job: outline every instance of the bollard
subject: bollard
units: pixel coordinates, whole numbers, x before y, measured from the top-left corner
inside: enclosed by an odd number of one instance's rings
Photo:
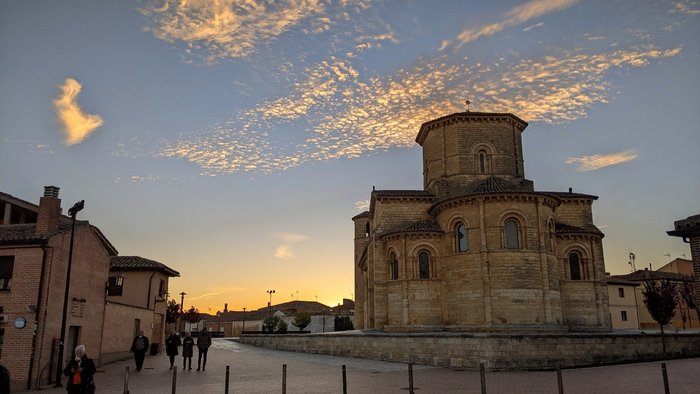
[[[227,365],[226,367],[225,382],[225,394],[228,394],[229,392],[229,382],[230,366]]]
[[[662,362],[661,364],[663,380],[664,388],[664,393],[666,394],[670,394],[669,384],[668,379],[666,365],[666,363]]]
[[[413,364],[411,363],[408,364],[409,384],[409,394],[414,394],[413,374]]]
[[[342,372],[343,390],[343,394],[347,394],[347,388],[346,369],[346,365],[342,365]]]
[[[480,363],[480,372],[481,388],[481,392],[482,394],[486,394],[486,389],[485,372],[485,368],[483,363]]]
[[[129,366],[127,366],[125,367],[124,384],[124,389],[123,394],[129,394],[128,384],[129,382]]]
[[[177,374],[177,367],[175,364],[173,367],[172,387],[172,394],[176,394],[176,390]]]
[[[563,394],[564,392],[563,387],[563,383],[561,367],[560,363],[558,363],[556,368],[558,385],[558,392],[559,394]]]
[[[286,394],[286,381],[287,369],[287,365],[285,364],[283,364],[283,368],[282,385],[282,394]]]

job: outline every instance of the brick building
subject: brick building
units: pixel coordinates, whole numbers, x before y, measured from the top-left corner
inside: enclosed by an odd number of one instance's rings
[[[533,182],[525,178],[521,134],[528,124],[512,114],[467,112],[454,114],[423,123],[415,140],[423,149],[423,190],[372,190],[369,211],[355,216],[355,247],[356,327],[398,332],[436,331],[607,331],[611,328],[601,232],[592,221],[592,203],[598,197],[580,193],[535,191]]]
[[[71,237],[72,219],[63,215],[57,187],[47,186],[38,206],[0,191],[0,317],[0,363],[10,370],[13,391],[44,386],[55,379],[58,360],[57,347],[60,337]],[[115,319],[111,313],[113,302],[107,303],[107,286],[110,275],[111,261],[117,257],[117,251],[100,230],[85,220],[77,220],[75,224],[69,295],[66,322],[66,336],[64,360],[72,357],[74,347],[80,344],[85,345],[89,356],[99,364],[105,362],[102,358],[103,348],[121,335],[121,326],[106,323]],[[133,317],[144,309],[152,322],[157,311],[151,304],[151,309],[131,305],[120,315],[128,322],[133,322]],[[128,332],[130,338],[133,333],[131,327]],[[127,352],[132,338],[125,347]]]
[[[691,251],[695,292],[695,304],[700,306],[700,213],[674,222],[674,230],[668,231],[667,234],[671,236],[681,237],[684,242],[689,244]]]

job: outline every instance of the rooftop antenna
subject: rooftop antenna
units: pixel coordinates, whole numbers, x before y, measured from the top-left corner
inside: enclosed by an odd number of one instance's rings
[[[469,107],[471,103],[471,101],[470,100],[466,100],[465,103],[467,107],[466,110],[466,112],[470,112],[470,108]]]
[[[663,254],[663,256],[667,256],[669,259],[669,263],[671,260],[671,254],[669,253],[665,253],[667,254]]]
[[[629,252],[629,261],[628,263],[631,267],[631,272],[635,272],[636,271],[635,260],[636,255],[632,252]]]

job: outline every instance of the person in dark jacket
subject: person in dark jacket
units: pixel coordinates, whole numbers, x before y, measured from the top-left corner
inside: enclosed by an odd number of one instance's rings
[[[88,358],[86,352],[84,345],[78,345],[75,350],[75,358],[70,361],[64,370],[64,373],[68,378],[66,385],[67,392],[70,394],[91,394],[95,392],[93,377],[96,371],[95,365],[92,359]]]
[[[170,369],[173,369],[175,357],[178,355],[178,348],[181,343],[179,336],[173,331],[171,331],[169,336],[165,340],[166,349],[166,353],[169,357],[170,361]]]
[[[143,335],[143,331],[139,331],[137,336],[134,339],[130,351],[134,353],[134,357],[136,366],[136,370],[138,373],[142,369],[145,356],[147,350],[149,346],[149,342],[148,338]]]
[[[206,367],[208,349],[211,345],[211,336],[207,330],[206,332],[206,328],[202,328],[201,332],[199,333],[197,341],[198,353],[198,365],[197,372],[200,368],[204,371]],[[203,363],[201,362],[203,358]]]
[[[182,345],[183,347],[182,351],[183,359],[183,369],[184,371],[187,363],[188,370],[192,370],[191,363],[192,363],[193,349],[195,342],[190,333],[191,332],[185,332],[185,336],[182,341]]]
[[[1,365],[0,366],[0,394],[9,394],[10,392],[10,374],[8,369]]]

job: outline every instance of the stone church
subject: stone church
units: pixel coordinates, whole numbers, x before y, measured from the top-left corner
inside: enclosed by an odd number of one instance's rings
[[[525,178],[521,135],[528,123],[512,114],[504,113],[465,112],[452,114],[423,123],[416,138],[423,151],[423,190],[372,190],[369,210],[353,217],[355,228],[355,262],[356,328],[375,329],[391,332],[453,331],[458,332],[519,332],[609,331],[610,323],[601,231],[592,223],[592,204],[596,196],[574,192],[536,191],[532,181]]]

